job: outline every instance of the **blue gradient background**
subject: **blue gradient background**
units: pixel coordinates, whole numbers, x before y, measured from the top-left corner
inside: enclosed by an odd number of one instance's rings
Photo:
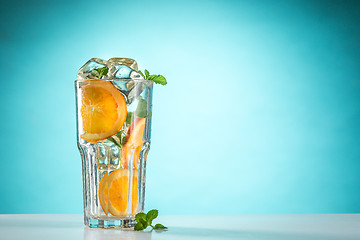
[[[74,85],[77,69],[90,58],[131,57],[138,61],[140,68],[165,75],[170,83],[166,86],[155,86],[154,95],[152,142],[147,173],[146,209],[159,208],[161,214],[354,213],[360,213],[360,102],[360,9],[358,1],[95,1],[37,1],[2,1],[0,11],[1,86],[0,90],[1,110],[0,128],[1,136],[0,213],[82,213],[81,159],[76,144]]]

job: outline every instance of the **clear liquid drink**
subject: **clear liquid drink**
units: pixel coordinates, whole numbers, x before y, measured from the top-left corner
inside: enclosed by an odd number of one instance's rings
[[[77,115],[77,142],[82,160],[83,181],[84,221],[86,226],[101,228],[131,228],[136,224],[135,219],[136,213],[144,211],[145,180],[147,155],[150,148],[150,140],[153,81],[141,79],[94,79],[75,80]]]

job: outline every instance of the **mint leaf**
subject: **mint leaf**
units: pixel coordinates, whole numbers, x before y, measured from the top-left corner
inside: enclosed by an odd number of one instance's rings
[[[125,140],[125,137],[122,133],[125,131],[121,130],[119,132],[114,135],[119,139],[121,147],[123,145]]]
[[[120,130],[119,132],[114,135],[119,138],[120,141],[123,136],[122,134],[123,132],[123,130]]]
[[[138,69],[138,73],[139,73],[146,79],[145,75],[139,70]]]
[[[146,214],[144,213],[138,213],[137,215],[136,213],[135,219],[137,223],[140,223],[144,230],[147,226],[151,225],[147,222],[146,218]]]
[[[168,228],[166,227],[161,224],[156,224],[153,228],[153,229],[158,230],[164,230]]]
[[[151,225],[152,229],[159,230],[164,230],[168,228],[166,227],[161,224],[157,224],[154,226],[152,225],[152,221],[158,216],[158,210],[154,209],[152,210],[151,210],[146,214],[141,212],[141,213],[136,214],[135,219],[137,223],[134,228],[134,230],[138,231],[146,229],[149,225],[150,227]]]
[[[146,79],[150,80],[153,80],[157,75],[151,75]]]
[[[143,224],[139,222],[134,226],[134,230],[136,231],[140,231],[145,229],[146,228],[142,225]]]
[[[141,71],[137,71],[147,80],[150,80],[158,84],[165,85],[167,84],[167,82],[164,76],[162,75],[150,75],[149,71],[146,68],[145,70],[145,77],[144,75]]]
[[[102,67],[104,68],[99,68],[93,69],[98,72],[99,76],[97,77],[100,79],[108,73],[108,68],[106,67]]]
[[[148,227],[149,226],[151,225],[145,220],[147,219],[139,219],[139,222],[143,225],[144,229]]]
[[[165,85],[167,84],[167,82],[164,76],[160,75],[151,75],[148,79],[153,81],[154,82],[158,84]]]
[[[137,107],[135,111],[135,115],[141,118],[147,118],[145,117],[149,114],[147,114],[147,101],[141,98],[138,103]]]
[[[116,145],[121,148],[121,147],[117,141],[112,137],[110,137],[106,139],[112,142]]]
[[[140,222],[140,219],[146,219],[146,214],[142,212],[138,213],[137,213],[135,217],[135,220],[138,222]]]
[[[127,115],[125,123],[126,122],[129,126],[132,122],[133,120],[133,112],[128,112]]]
[[[158,215],[158,210],[154,209],[152,210],[150,210],[146,215],[146,219],[149,224],[150,226],[153,219],[154,220]]]
[[[149,71],[146,69],[145,70],[145,74],[146,78],[144,79],[148,79],[150,75]]]

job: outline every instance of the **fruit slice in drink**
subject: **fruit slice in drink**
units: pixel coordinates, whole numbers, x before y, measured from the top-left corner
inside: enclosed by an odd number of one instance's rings
[[[125,143],[122,149],[122,154],[123,164],[124,168],[129,168],[129,162],[133,154],[133,165],[135,169],[138,169],[138,162],[141,149],[142,146],[144,142],[143,140],[143,136],[145,128],[146,118],[144,118],[136,117],[132,123],[129,128],[126,136]]]
[[[106,215],[108,214],[108,210],[109,194],[108,175],[109,177],[108,173],[105,173],[102,178],[99,185],[99,189],[98,193],[100,204],[102,208]]]
[[[80,113],[82,121],[81,123],[82,127],[82,132],[80,136],[81,138],[95,144],[98,140],[103,140],[117,133],[122,127],[126,119],[127,109],[125,100],[121,93],[116,89],[110,81],[89,80],[83,83],[81,87],[80,97],[81,102]]]
[[[138,170],[134,170],[133,173],[132,191],[132,216],[135,216],[137,214],[137,210],[138,194]]]
[[[99,198],[101,206],[106,215],[109,211],[113,215],[122,217],[127,215],[128,209],[128,201],[131,196],[131,205],[132,209],[131,213],[133,216],[136,214],[137,206],[137,201],[138,193],[137,195],[138,183],[138,171],[136,170],[133,171],[132,186],[132,193],[129,197],[129,191],[130,169],[117,169],[108,175],[107,173],[103,176],[100,182],[99,189]]]

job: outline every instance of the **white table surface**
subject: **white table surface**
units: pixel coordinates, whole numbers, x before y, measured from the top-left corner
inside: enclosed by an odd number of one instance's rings
[[[234,239],[286,240],[295,239],[318,240],[331,239],[338,239],[345,240],[349,239],[360,240],[360,214],[337,214],[305,215],[204,215],[170,216],[159,216],[153,223],[161,223],[169,227],[169,231],[156,232],[154,231],[138,232],[131,230],[95,229],[86,228],[83,224],[83,219],[82,215],[52,214],[26,214],[8,215],[2,214],[0,217],[0,239],[34,239],[38,240],[47,239],[53,239],[70,240],[74,239],[95,240],[119,240],[123,239],[130,240],[134,239],[139,240],[171,240],[202,239],[206,240],[219,239],[229,240]]]

